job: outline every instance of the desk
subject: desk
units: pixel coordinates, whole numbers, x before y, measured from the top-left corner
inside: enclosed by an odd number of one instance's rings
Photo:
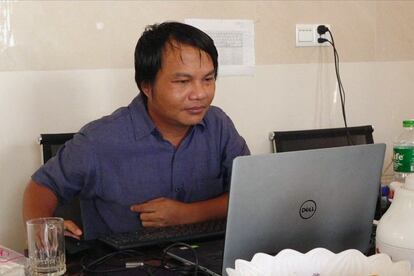
[[[98,241],[89,241],[87,242],[91,247],[90,249],[74,254],[66,254],[66,263],[67,271],[64,275],[110,275],[108,276],[132,275],[192,275],[193,271],[190,267],[186,268],[180,263],[178,263],[168,258],[165,259],[168,269],[161,267],[161,259],[163,255],[163,247],[153,247],[144,249],[125,251],[120,251],[117,253],[124,252],[129,252],[126,254],[116,254],[105,263],[92,267],[92,269],[101,272],[89,273],[82,268],[82,265],[88,265],[101,258],[110,254],[115,254],[116,252]],[[117,268],[119,269],[125,267],[126,263],[137,263],[142,261],[145,265],[120,271],[108,271]],[[201,272],[197,275],[203,275]]]
[[[119,254],[114,256],[105,263],[90,267],[89,269],[103,271],[98,275],[183,275],[187,275],[192,274],[192,267],[186,266],[186,270],[184,272],[171,271],[161,268],[161,260],[163,256],[163,249],[170,244],[164,244],[164,245],[148,247],[143,249],[127,251],[123,256]],[[96,240],[91,241],[86,241],[90,248],[86,251],[84,251],[74,254],[66,254],[67,262],[67,275],[79,275],[83,272],[83,274],[92,274],[85,271],[84,267],[89,265],[93,262],[109,254],[117,252],[105,244]],[[376,227],[374,224],[370,243],[370,248],[366,255],[375,254],[375,233]],[[170,259],[165,259],[166,263],[170,268],[183,269],[183,264]],[[137,267],[122,271],[109,273],[107,270],[116,268],[118,269],[125,268],[126,263],[135,263]],[[145,265],[137,266],[141,261]],[[206,259],[210,260],[210,256]],[[200,270],[199,275],[202,275]]]

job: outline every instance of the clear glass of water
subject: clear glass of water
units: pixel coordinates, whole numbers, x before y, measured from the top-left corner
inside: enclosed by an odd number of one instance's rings
[[[38,275],[49,276],[62,275],[66,272],[65,255],[64,232],[64,221],[62,218],[52,217],[47,217],[45,218],[39,218],[30,220],[26,222],[28,241],[28,254],[29,258],[28,263],[28,270],[30,275]]]

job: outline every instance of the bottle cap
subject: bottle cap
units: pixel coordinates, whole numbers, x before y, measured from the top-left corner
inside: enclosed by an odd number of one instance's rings
[[[386,185],[381,185],[381,196],[384,196],[388,197],[390,190],[388,186]]]
[[[408,120],[404,120],[403,123],[403,127],[414,127],[414,119],[410,119]]]
[[[404,188],[406,188],[406,189],[414,191],[414,174],[410,174],[406,176],[405,181]]]

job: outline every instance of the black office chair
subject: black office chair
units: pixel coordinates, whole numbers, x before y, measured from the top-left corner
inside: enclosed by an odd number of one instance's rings
[[[374,143],[372,134],[374,130],[370,124],[365,126],[361,126],[344,128],[314,129],[310,130],[280,131],[275,131],[271,132],[269,137],[272,143],[273,151],[274,153],[278,152],[282,152],[313,149],[345,146],[363,144],[370,144]],[[381,210],[381,192],[379,192],[374,218],[378,220],[387,209]],[[371,238],[371,244],[374,244],[375,240],[375,226],[373,226],[373,230]],[[371,249],[370,254],[375,253]],[[380,189],[380,184],[378,188]]]
[[[42,153],[43,163],[46,163],[50,158],[54,156],[63,144],[67,141],[73,138],[74,134],[75,133],[60,133],[58,134],[41,134],[39,138],[39,143],[42,147]]]
[[[41,134],[39,140],[42,150],[42,155],[43,163],[45,163],[56,154],[62,145],[67,141],[73,138],[74,133],[62,133],[58,134]],[[71,220],[75,222],[78,226],[82,226],[81,211],[80,206],[79,197],[75,197],[72,201],[64,205],[58,205],[54,215],[55,216],[64,218],[66,220]]]
[[[284,131],[274,131],[270,133],[270,139],[272,142],[273,152],[281,152],[303,150],[336,147],[363,144],[370,144],[374,143],[372,133],[373,133],[373,129],[371,125],[362,126],[343,128],[336,128],[318,129],[306,130]]]

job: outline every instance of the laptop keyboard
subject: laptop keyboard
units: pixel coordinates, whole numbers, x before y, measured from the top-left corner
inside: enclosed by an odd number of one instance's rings
[[[226,225],[226,220],[213,220],[199,223],[173,226],[160,228],[143,228],[138,230],[140,231],[125,233],[119,233],[101,237],[100,236],[99,240],[118,250],[122,250],[143,247],[172,242],[200,240],[210,238],[220,238],[224,237]]]

